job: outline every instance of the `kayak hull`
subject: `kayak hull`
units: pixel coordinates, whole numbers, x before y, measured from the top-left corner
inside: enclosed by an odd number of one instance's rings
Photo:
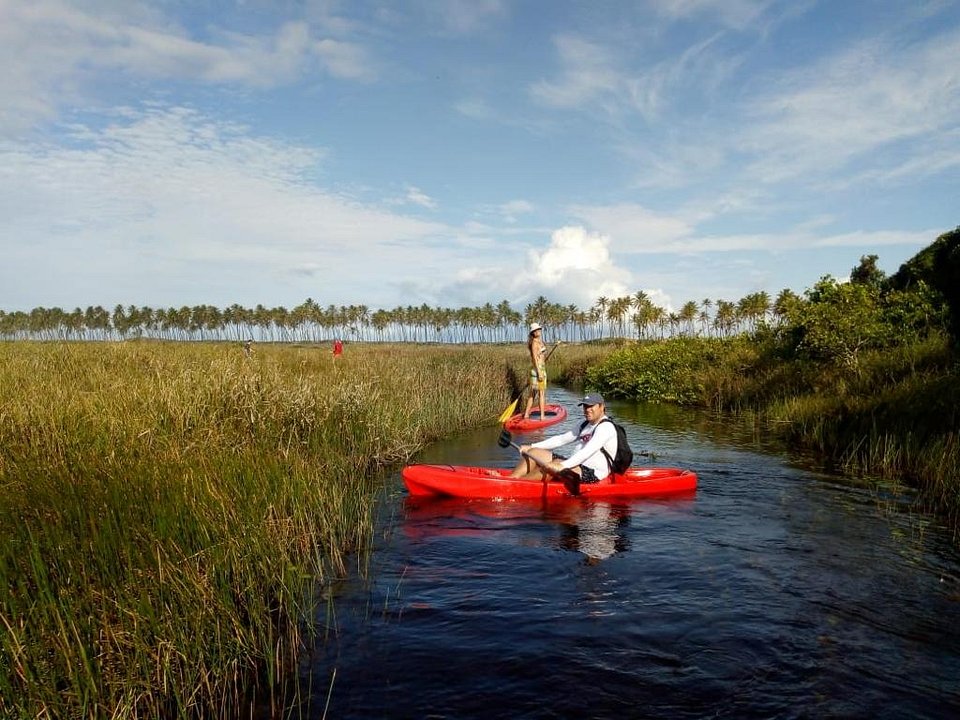
[[[573,497],[561,481],[509,477],[510,469],[431,464],[406,465],[401,474],[406,487],[411,496],[442,496],[475,499],[511,499],[557,497]],[[631,467],[625,473],[612,476],[614,481],[580,485],[579,496],[595,498],[612,497],[645,497],[689,493],[697,488],[697,475],[691,471],[678,468],[658,467],[645,468]]]
[[[519,432],[535,430],[561,422],[567,417],[567,410],[562,406],[554,404],[547,404],[545,407],[545,412],[543,417],[540,416],[539,407],[533,410],[529,418],[524,419],[523,413],[518,413],[510,417],[504,424],[504,428],[511,432]]]

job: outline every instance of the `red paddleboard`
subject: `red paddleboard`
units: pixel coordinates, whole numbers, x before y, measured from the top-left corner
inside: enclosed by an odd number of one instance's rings
[[[567,418],[567,411],[563,406],[552,404],[545,405],[545,412],[542,418],[538,407],[532,410],[529,418],[524,419],[523,414],[519,413],[514,415],[504,423],[504,428],[511,432],[521,432],[534,430],[549,426],[562,421]]]

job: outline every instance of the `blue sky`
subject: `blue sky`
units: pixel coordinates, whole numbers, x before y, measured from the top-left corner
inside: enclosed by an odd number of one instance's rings
[[[506,300],[518,311],[538,296],[587,309],[599,298],[644,292],[670,310],[689,300],[737,300],[752,292],[804,291],[825,274],[846,277],[862,255],[875,253],[887,273],[960,221],[960,2],[953,0],[647,0],[592,2],[480,0],[349,1],[315,0],[0,0],[0,310],[126,304],[166,307],[196,304],[293,307],[309,297],[322,305],[461,307]]]

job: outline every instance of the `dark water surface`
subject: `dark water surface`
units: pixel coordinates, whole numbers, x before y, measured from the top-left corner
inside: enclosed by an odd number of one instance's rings
[[[409,499],[398,475],[391,478],[367,574],[346,579],[319,624],[327,629],[301,675],[312,696],[309,717],[339,718],[960,718],[960,553],[942,528],[909,508],[909,501],[794,466],[785,453],[752,434],[701,412],[612,404],[608,409],[626,425],[634,449],[658,452],[655,464],[692,468],[699,475],[698,491],[684,498],[621,502],[491,502]],[[498,448],[496,427],[432,446],[417,461],[506,466],[516,461],[516,450]],[[574,426],[581,419],[572,394],[552,389],[550,400],[568,406],[569,419],[548,431]]]

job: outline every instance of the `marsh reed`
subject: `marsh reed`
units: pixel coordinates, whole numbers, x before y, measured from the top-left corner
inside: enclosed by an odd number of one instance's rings
[[[351,345],[335,363],[328,347],[257,346],[249,357],[238,344],[125,343],[0,343],[0,717],[46,718],[225,717],[243,714],[253,694],[262,702],[297,655],[324,584],[341,574],[372,534],[372,507],[379,470],[399,464],[432,439],[492,422],[508,400],[509,363],[522,363],[523,349]]]

